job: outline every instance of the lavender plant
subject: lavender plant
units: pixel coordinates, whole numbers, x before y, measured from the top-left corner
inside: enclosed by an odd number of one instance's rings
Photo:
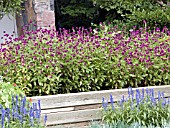
[[[141,28],[137,30],[133,28],[130,33],[123,30],[118,32],[117,27],[105,28],[107,26],[102,24],[100,27],[103,31],[93,31],[91,28],[87,29],[75,27],[70,30],[60,29],[60,32],[54,30],[42,29],[41,28],[35,31],[26,31],[25,35],[10,41],[6,41],[9,46],[6,48],[1,49],[0,75],[4,76],[4,81],[10,81],[11,83],[15,83],[22,88],[27,96],[43,95],[74,92],[89,91],[127,87],[130,85],[133,87],[162,85],[163,84],[167,85],[170,84],[170,44],[170,31],[165,27],[162,32],[156,27],[154,31],[150,31],[145,28]],[[4,32],[4,38],[10,38],[12,37]]]
[[[21,101],[20,99],[19,101],[20,97],[16,96],[12,96],[12,107],[10,108],[6,108],[2,107],[2,104],[0,107],[0,116],[1,128],[7,128],[5,127],[12,128],[32,128],[34,127],[39,128],[43,128],[45,127],[45,123],[43,126],[40,122],[41,111],[40,100],[38,100],[38,103],[32,103],[32,105],[26,101],[26,97],[21,97]],[[47,117],[45,114],[44,121],[46,124]]]
[[[129,88],[128,91],[128,97],[126,98],[123,96],[121,100],[116,104],[113,99],[112,95],[110,95],[110,99],[111,105],[109,106],[105,103],[105,99],[103,99],[103,109],[104,107],[103,116],[103,121],[107,124],[114,124],[118,122],[124,122],[128,124],[129,125],[133,123],[137,122],[141,125],[146,127],[152,125],[156,127],[157,126],[162,127],[165,123],[169,123],[170,121],[170,109],[169,105],[170,103],[170,99],[165,99],[163,91],[162,94],[159,90],[158,95],[158,99],[156,99],[155,94],[153,89],[146,89],[146,94],[144,89],[143,88],[141,93],[138,88],[137,90],[136,88],[136,95],[135,97],[135,92],[131,89],[133,88]],[[117,106],[117,107],[114,106],[118,105]]]

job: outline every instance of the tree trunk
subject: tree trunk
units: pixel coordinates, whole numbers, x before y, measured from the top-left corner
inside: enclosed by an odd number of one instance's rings
[[[18,37],[19,37],[24,34],[23,29],[22,29],[24,25],[23,20],[23,18],[21,14],[16,14],[16,21],[17,31]]]
[[[22,29],[24,26],[29,24],[31,20],[32,24],[31,25],[29,25],[28,29],[31,30],[35,30],[36,28],[33,24],[36,24],[36,14],[34,10],[34,7],[33,0],[28,0],[21,4],[21,6],[25,9],[23,10],[22,10],[20,14],[16,14],[16,21],[17,29],[18,37],[20,37],[23,33],[24,35],[24,31]]]

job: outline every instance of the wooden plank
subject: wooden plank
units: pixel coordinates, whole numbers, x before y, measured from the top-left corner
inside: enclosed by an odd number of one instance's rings
[[[76,109],[73,107],[65,107],[67,108],[62,108],[54,109],[56,108],[53,109],[41,110],[42,115],[43,114],[54,113],[61,112],[74,111]]]
[[[67,124],[71,123],[84,122],[95,120],[97,120],[101,119],[102,114],[101,109],[100,107],[99,109],[95,109],[81,110],[77,111],[63,112],[53,113],[47,114],[48,119],[47,121],[47,125],[62,124]],[[43,116],[41,119],[43,123]]]
[[[101,111],[102,109],[101,108],[91,109],[91,104],[89,108],[87,105],[87,109],[82,111],[82,110],[75,111],[63,112],[55,113],[51,114],[47,114],[48,116],[47,124],[49,125],[53,125],[57,123],[58,125],[67,126],[76,126],[80,123],[81,124],[84,122],[88,122],[94,120],[92,121],[97,120],[101,120],[102,116],[102,111]],[[118,107],[115,103],[115,107],[117,108]],[[84,109],[84,106],[80,106],[83,107]],[[76,118],[74,119],[71,118]],[[91,114],[93,115],[90,115]],[[52,119],[54,120],[51,120]]]
[[[74,109],[75,111],[89,109],[97,109],[102,107],[102,104],[95,104],[93,105],[87,105],[75,106]]]
[[[41,96],[31,97],[33,101],[33,102],[37,102],[37,100],[41,100],[41,107],[42,109],[55,108],[66,107],[70,107],[80,105],[98,104],[101,103],[102,97],[104,97],[107,99],[109,99],[110,94],[112,94],[114,98],[115,101],[119,101],[123,94],[126,98],[128,95],[128,90],[127,88],[125,89],[121,89],[107,90],[101,91],[83,92],[78,93],[64,94],[53,95],[45,96]],[[162,92],[163,91],[165,92],[165,96],[170,96],[170,85],[165,85],[167,86],[159,86],[145,87],[141,87],[137,89],[142,90],[142,88],[146,89],[147,88],[153,88],[155,92],[156,97],[157,96],[157,92],[160,91]],[[134,91],[137,88],[133,88]],[[30,98],[29,96],[28,99]]]

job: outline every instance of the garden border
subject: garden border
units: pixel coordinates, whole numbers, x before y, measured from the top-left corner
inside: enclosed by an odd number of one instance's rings
[[[42,116],[44,116],[44,114],[47,114],[47,119],[48,117],[47,123],[47,127],[52,127],[54,128],[54,125],[63,125],[67,127],[82,127],[82,128],[88,125],[90,121],[95,120],[101,120],[102,113],[101,112],[102,106],[101,101],[102,103],[102,97],[104,97],[109,100],[110,94],[112,94],[115,102],[119,100],[122,96],[123,94],[126,98],[128,95],[128,89],[126,88],[124,89],[105,90],[101,91],[81,92],[79,93],[61,94],[56,95],[40,96],[31,97],[32,99],[33,102],[38,102],[36,101],[41,100],[41,108]],[[160,86],[140,87],[138,88],[141,92],[142,88],[146,89],[147,88],[153,88],[155,92],[155,96],[157,97],[157,92],[159,91],[164,92],[165,97],[170,97],[170,85],[164,85]],[[133,88],[133,90],[136,90],[137,88]],[[43,117],[40,119],[43,120]],[[31,98],[30,97],[26,97],[29,98]]]

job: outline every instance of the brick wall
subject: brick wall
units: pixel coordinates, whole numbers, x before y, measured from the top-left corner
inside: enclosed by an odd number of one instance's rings
[[[34,7],[37,19],[36,18],[37,22],[37,27],[40,28],[40,27],[43,28],[48,28],[50,24],[50,28],[55,28],[55,21],[54,6],[54,0],[35,0],[34,3]]]

